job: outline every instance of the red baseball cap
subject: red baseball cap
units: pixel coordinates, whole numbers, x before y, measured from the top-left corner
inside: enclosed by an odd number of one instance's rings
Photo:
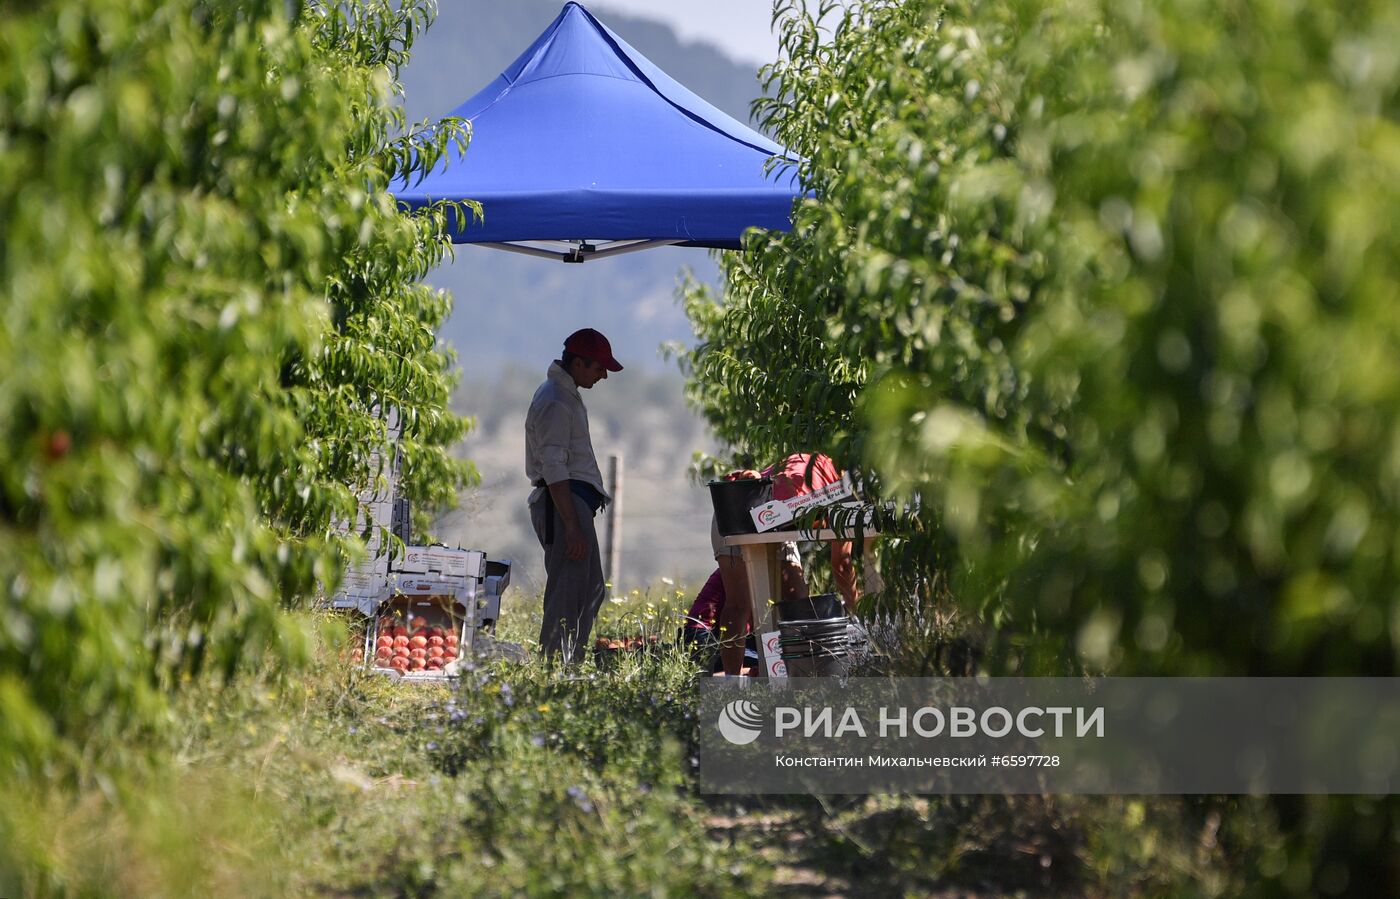
[[[565,341],[564,350],[581,357],[602,363],[608,371],[619,372],[623,370],[623,366],[613,357],[609,341],[605,336],[595,329],[585,328],[572,333]]]

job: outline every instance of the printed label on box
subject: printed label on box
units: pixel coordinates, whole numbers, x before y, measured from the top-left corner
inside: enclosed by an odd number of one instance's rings
[[[785,500],[773,500],[749,510],[758,532],[762,533],[792,521],[799,512],[815,506],[830,504],[854,495],[849,476],[843,475],[842,479],[808,493],[800,494]]]
[[[478,577],[481,567],[479,559],[483,554],[478,551],[454,549],[436,547],[427,551],[428,569],[456,576],[469,577]]]
[[[405,573],[427,574],[428,568],[429,554],[427,548],[416,546],[410,546],[405,548],[404,554],[398,565],[398,570]]]
[[[784,501],[772,500],[750,510],[751,515],[759,532],[764,532],[782,525],[793,520],[793,513]]]
[[[779,644],[780,636],[779,630],[761,634],[761,644],[763,651],[763,660],[769,678],[787,678],[786,664],[782,658]]]

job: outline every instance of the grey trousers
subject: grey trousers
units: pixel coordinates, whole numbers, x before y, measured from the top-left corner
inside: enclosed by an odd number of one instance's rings
[[[543,601],[543,619],[540,636],[541,651],[548,657],[563,651],[566,661],[579,662],[584,658],[595,619],[605,597],[605,584],[598,540],[593,514],[582,500],[570,493],[577,520],[587,546],[584,560],[568,559],[564,525],[558,511],[554,510],[554,540],[549,546],[545,545],[545,501],[543,493],[530,507],[532,525],[545,553],[546,585]]]

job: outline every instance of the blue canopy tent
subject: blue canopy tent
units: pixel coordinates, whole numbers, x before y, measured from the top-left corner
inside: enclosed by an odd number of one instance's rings
[[[454,223],[454,240],[574,262],[664,245],[736,249],[747,227],[789,230],[791,205],[800,191],[792,167],[780,166],[765,174],[765,163],[774,155],[794,160],[781,147],[700,99],[641,55],[576,2],[568,2],[551,25],[498,78],[450,114],[470,120],[473,134],[465,156],[452,155],[418,183],[395,191],[396,199],[413,209],[440,200],[474,200],[482,204],[483,219]]]

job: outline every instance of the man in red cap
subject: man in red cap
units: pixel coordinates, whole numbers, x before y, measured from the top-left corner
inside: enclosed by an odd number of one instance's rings
[[[565,341],[561,358],[551,363],[545,381],[535,393],[526,418],[525,467],[534,489],[528,498],[532,524],[545,552],[546,584],[540,642],[544,653],[550,657],[562,651],[567,661],[581,661],[595,619],[605,597],[605,585],[594,516],[609,501],[591,443],[587,413],[579,393],[624,368],[614,357],[607,338],[589,327],[572,333]]]

